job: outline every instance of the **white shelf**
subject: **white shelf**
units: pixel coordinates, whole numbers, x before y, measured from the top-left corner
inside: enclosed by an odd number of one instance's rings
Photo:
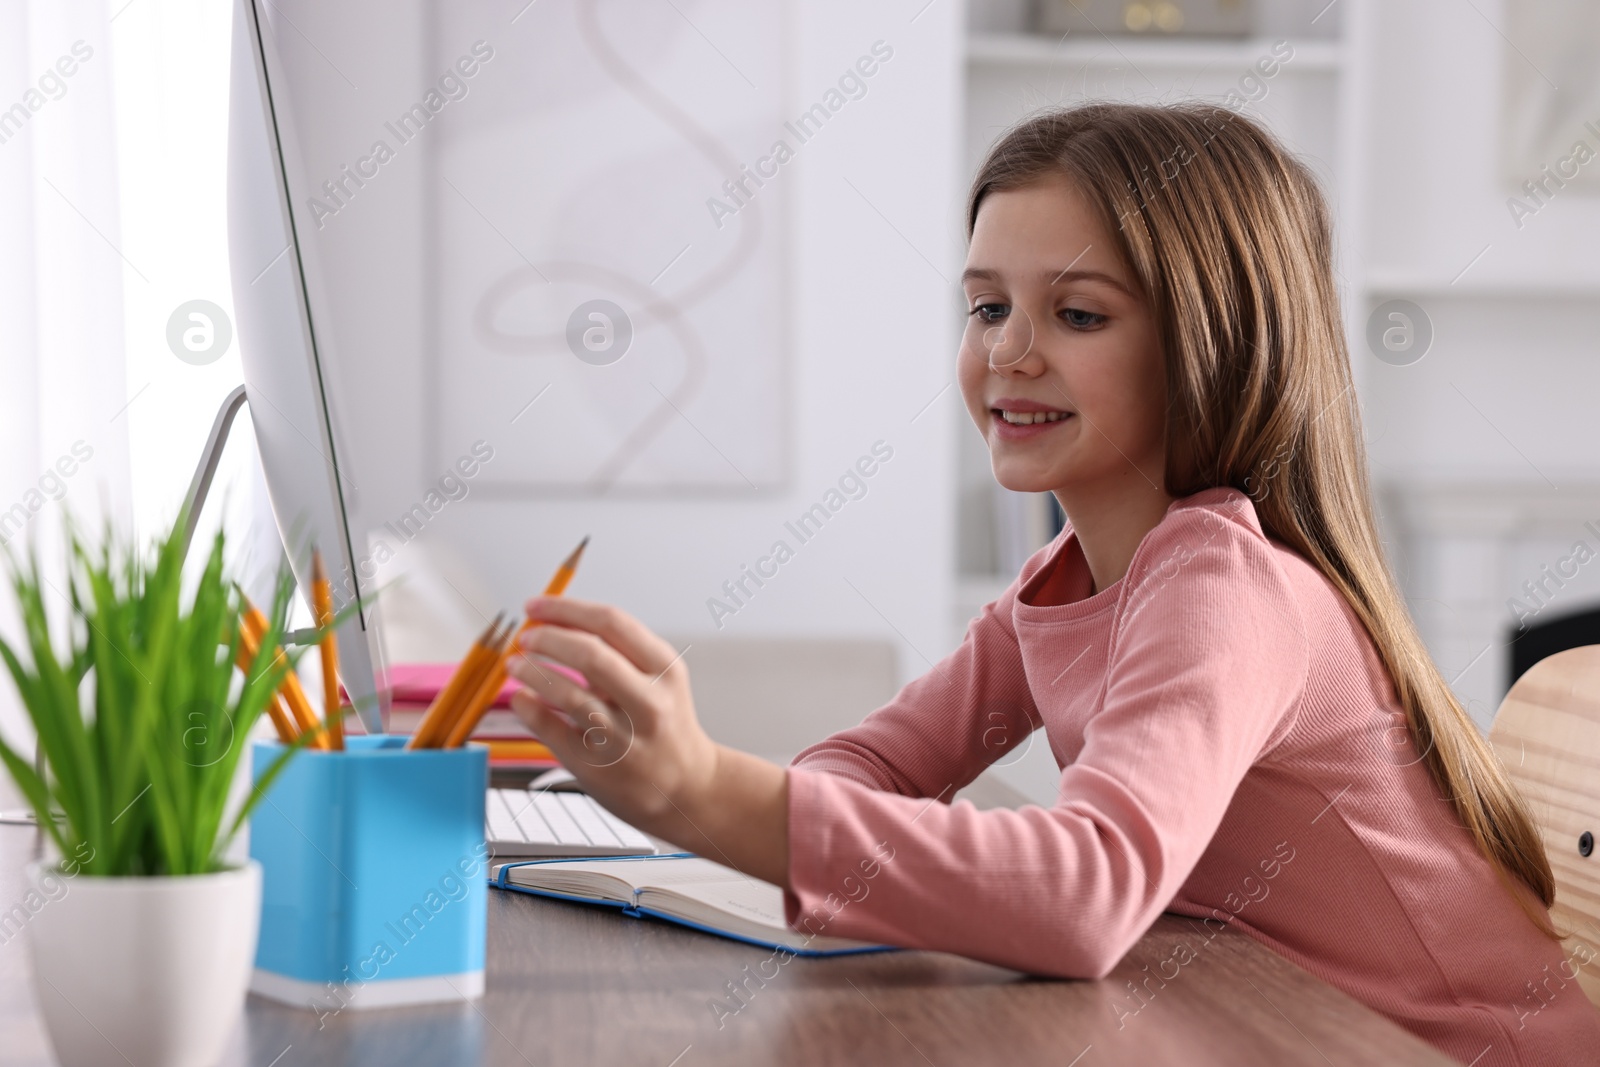
[[[1157,39],[1105,37],[1081,37],[1060,41],[1048,35],[1021,33],[980,33],[969,36],[967,59],[970,66],[1056,66],[1077,69],[1084,67],[1128,67],[1139,69],[1236,72],[1251,67],[1261,56],[1270,55],[1275,41],[1263,38],[1233,39]],[[1344,65],[1343,47],[1336,41],[1293,40],[1294,57],[1281,68],[1285,75],[1336,72]]]
[[[1471,272],[1455,281],[1449,277],[1418,272],[1369,269],[1362,280],[1360,289],[1369,294],[1471,299],[1600,299],[1600,279],[1573,278],[1569,276],[1540,277],[1523,275],[1506,277],[1484,274],[1476,276]]]

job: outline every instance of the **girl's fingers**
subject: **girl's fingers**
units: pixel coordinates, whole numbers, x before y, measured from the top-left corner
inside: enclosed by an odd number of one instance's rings
[[[651,696],[650,680],[619,651],[595,634],[552,625],[536,628],[523,636],[522,643],[525,649],[536,652],[583,674],[592,688],[627,706],[644,706]]]
[[[553,707],[526,689],[516,690],[511,699],[511,708],[533,732],[538,739],[547,746],[563,765],[570,765],[574,750],[581,744],[580,737],[581,731],[568,721]]]
[[[523,683],[536,696],[546,704],[569,713],[585,701],[594,697],[594,693],[557,671],[550,669],[539,661],[524,655],[513,655],[508,661],[507,668],[510,675]]]
[[[626,713],[609,705],[597,695],[552,672],[543,672],[556,681],[548,686],[549,692],[538,694],[526,689],[517,691],[512,698],[512,708],[551,749],[561,764],[571,767],[576,762],[602,767],[612,765],[630,750],[633,739],[633,724]]]
[[[525,656],[513,656],[508,666],[508,672],[529,687],[540,700],[564,713],[582,729],[605,724],[601,720],[616,719],[615,709],[603,699],[607,695],[625,704],[628,698],[601,686],[582,687],[556,671],[544,669],[539,662]],[[573,634],[572,637],[598,642],[592,635]],[[593,682],[595,676],[584,670],[585,675]],[[631,715],[627,725],[631,733]],[[610,654],[621,660],[614,651]]]
[[[637,668],[653,677],[667,669],[679,655],[670,644],[655,634],[631,615],[612,605],[563,597],[541,597],[530,598],[526,606],[528,618],[536,622],[546,622],[595,634],[620,652]]]

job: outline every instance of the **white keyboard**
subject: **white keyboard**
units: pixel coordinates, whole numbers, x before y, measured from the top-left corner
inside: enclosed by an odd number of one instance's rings
[[[486,798],[486,837],[494,857],[569,857],[654,854],[658,850],[646,835],[616,817],[584,793],[490,788]]]

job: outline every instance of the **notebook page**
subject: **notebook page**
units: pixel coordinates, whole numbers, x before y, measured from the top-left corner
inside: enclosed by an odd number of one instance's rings
[[[698,879],[683,881],[668,887],[655,878],[641,890],[638,900],[640,906],[668,913],[704,925],[716,927],[757,939],[780,943],[789,947],[823,951],[864,946],[869,943],[839,937],[813,936],[790,929],[785,921],[783,895],[781,887],[722,868],[730,877],[720,877],[714,881]]]
[[[734,872],[735,878],[709,882],[698,880],[670,884],[654,879],[641,896],[640,904],[650,904],[651,888],[671,888],[671,896],[700,904],[770,928],[776,933],[789,933],[784,917],[781,888],[762,881],[741,877]]]
[[[746,877],[733,869],[696,857],[628,860],[573,860],[511,867],[507,879],[516,884],[579,895],[590,893],[597,895],[632,897],[631,891],[647,885],[670,887],[693,882],[743,881]]]

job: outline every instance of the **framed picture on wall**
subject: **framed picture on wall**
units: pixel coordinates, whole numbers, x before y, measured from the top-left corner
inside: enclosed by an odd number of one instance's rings
[[[1600,52],[1600,7],[1587,0],[1507,0],[1502,49],[1503,97],[1501,132],[1501,179],[1510,190],[1517,191],[1527,182],[1544,183],[1549,194],[1561,190],[1594,193],[1600,186],[1600,86],[1600,66],[1594,59]],[[1544,168],[1557,179],[1550,182]]]
[[[440,128],[430,147],[432,358],[429,391],[440,464],[449,460],[447,443],[479,437],[492,425],[503,443],[481,484],[493,494],[754,493],[783,483],[789,465],[788,330],[785,301],[786,202],[797,179],[791,164],[829,116],[796,119],[785,113],[784,5],[729,2],[697,5],[692,25],[673,5],[564,5],[542,13],[541,31],[499,44],[515,61],[482,57],[474,105]],[[433,7],[434,40],[453,43],[471,36],[476,4],[439,3]],[[458,58],[441,42],[435,68]],[[715,27],[712,49],[695,25]]]

